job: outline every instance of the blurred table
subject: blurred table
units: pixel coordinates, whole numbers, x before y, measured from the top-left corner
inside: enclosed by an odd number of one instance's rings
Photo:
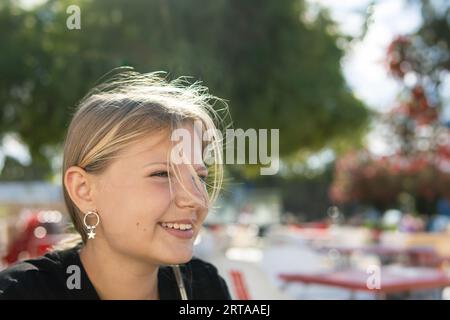
[[[342,255],[349,256],[356,253],[371,254],[379,256],[382,261],[382,264],[386,264],[396,259],[409,265],[416,266],[438,266],[443,260],[437,253],[434,248],[427,246],[399,246],[377,245],[366,245],[364,246],[325,246],[318,249],[321,251],[326,251],[335,250]]]
[[[377,275],[358,269],[351,269],[325,272],[316,274],[306,273],[283,273],[278,276],[286,285],[294,283],[311,284],[331,286],[349,290],[353,293],[356,291],[362,291],[374,293],[379,298],[384,298],[387,294],[400,293],[410,293],[416,291],[431,289],[441,289],[450,285],[450,278],[447,273],[441,270],[433,268],[392,266],[379,267],[379,286],[373,287],[371,280]]]

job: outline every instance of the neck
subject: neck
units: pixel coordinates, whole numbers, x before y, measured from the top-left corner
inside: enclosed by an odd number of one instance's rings
[[[83,266],[98,294],[101,299],[115,299],[152,300],[159,299],[158,286],[158,266],[142,262],[125,255],[118,253],[113,250],[100,238],[95,240],[95,244],[91,241],[84,245],[80,252],[80,256]]]

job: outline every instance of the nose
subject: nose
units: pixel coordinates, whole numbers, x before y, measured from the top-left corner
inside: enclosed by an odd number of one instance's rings
[[[179,175],[179,179],[175,178],[174,189],[174,200],[176,205],[180,208],[187,208],[193,210],[197,210],[206,207],[206,189],[202,190],[203,186],[201,181],[197,182],[194,176],[189,172]]]

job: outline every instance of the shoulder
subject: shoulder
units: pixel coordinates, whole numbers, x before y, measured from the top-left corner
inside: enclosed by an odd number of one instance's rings
[[[65,271],[63,268],[63,257],[70,252],[51,252],[41,257],[20,262],[0,272],[0,299],[42,299],[51,298],[55,288],[61,285],[61,281],[65,280]]]
[[[194,299],[212,299],[227,300],[231,299],[227,284],[218,271],[217,267],[211,263],[196,257],[193,257],[185,266],[185,270],[188,281],[192,286],[192,294]]]

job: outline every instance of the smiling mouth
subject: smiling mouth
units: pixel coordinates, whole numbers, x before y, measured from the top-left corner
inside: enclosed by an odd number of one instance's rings
[[[180,230],[182,231],[189,230],[193,229],[193,224],[189,223],[171,223],[161,222],[160,225],[165,228],[168,229]]]
[[[186,220],[182,220],[167,222],[159,222],[158,225],[160,226],[171,235],[176,237],[180,239],[192,239],[194,236],[195,220],[185,219]]]

